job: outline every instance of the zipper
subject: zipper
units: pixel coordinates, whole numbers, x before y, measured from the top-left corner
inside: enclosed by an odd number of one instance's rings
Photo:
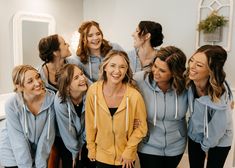
[[[163,148],[164,156],[166,155],[165,150],[167,142],[166,137],[166,129],[164,121],[166,114],[166,96],[164,93],[164,115],[162,120],[164,129],[164,130],[165,144]]]
[[[116,155],[116,146],[115,148],[116,144],[115,146],[116,142],[114,128],[113,120],[113,116],[111,116],[112,124],[112,129],[113,137],[114,151],[114,162],[113,162],[115,166],[115,161],[117,156]]]
[[[35,131],[34,138],[34,144],[36,144],[36,141],[35,143],[36,140],[36,136],[37,132],[36,129],[37,131],[36,127],[37,123],[36,125],[36,116],[34,116],[34,126],[35,130],[34,133]]]

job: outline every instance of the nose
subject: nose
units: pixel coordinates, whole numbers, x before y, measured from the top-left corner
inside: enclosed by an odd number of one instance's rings
[[[189,68],[195,68],[196,67],[196,63],[195,62],[191,62],[189,65]]]
[[[154,68],[152,69],[153,75],[157,75],[159,73],[159,69],[158,68]]]
[[[41,80],[40,79],[36,79],[35,81],[34,79],[34,85],[38,86],[39,84],[40,86],[41,81],[40,83]]]
[[[80,78],[81,81],[86,81],[86,79],[85,75],[81,75]]]
[[[114,72],[119,73],[120,72],[120,68],[118,67],[117,66],[114,70]]]

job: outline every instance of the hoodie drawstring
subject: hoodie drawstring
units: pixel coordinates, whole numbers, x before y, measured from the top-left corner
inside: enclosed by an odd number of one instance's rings
[[[91,81],[93,77],[92,76],[92,70],[90,57],[89,55],[89,74]]]
[[[25,104],[23,104],[23,108],[24,116],[25,123],[24,124],[26,137],[28,137],[28,126],[26,114],[26,108]]]
[[[157,112],[156,101],[157,93],[156,95],[155,91],[153,91],[154,93],[154,115],[153,122],[155,127],[156,125],[156,118]]]
[[[128,119],[129,113],[129,98],[127,95],[126,100],[126,118],[125,116],[126,120],[126,127],[125,131],[127,132],[129,128],[128,123],[129,117]]]
[[[69,102],[66,104],[68,104],[68,108],[69,118],[69,131],[71,131],[71,107]]]
[[[97,126],[96,120],[97,114],[97,98],[95,93],[94,98],[94,128],[98,127]]]
[[[50,106],[48,110],[49,116],[48,126],[47,133],[47,140],[49,140],[50,132],[50,127],[51,113],[51,108]]]
[[[207,106],[206,104],[204,115],[204,136],[205,134],[207,139],[209,137],[208,132],[208,117],[207,110]]]
[[[177,119],[178,115],[178,96],[175,90],[174,94],[175,92],[175,111],[176,109],[175,114],[175,119]]]

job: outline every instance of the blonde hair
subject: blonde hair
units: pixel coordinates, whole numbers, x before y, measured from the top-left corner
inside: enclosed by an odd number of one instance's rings
[[[12,82],[13,80],[14,90],[15,92],[19,92],[19,86],[22,87],[23,87],[25,79],[25,73],[30,70],[32,70],[38,73],[38,72],[35,68],[30,65],[19,65],[15,67],[14,68],[12,72]]]
[[[127,65],[127,71],[123,80],[122,83],[126,83],[135,88],[136,88],[136,84],[134,80],[133,79],[133,73],[130,67],[130,63],[127,53],[123,51],[113,50],[111,50],[106,56],[103,61],[101,65],[100,64],[99,73],[99,80],[102,80],[107,81],[107,76],[105,71],[104,70],[107,64],[110,62],[111,58],[112,58],[117,55],[123,57]]]

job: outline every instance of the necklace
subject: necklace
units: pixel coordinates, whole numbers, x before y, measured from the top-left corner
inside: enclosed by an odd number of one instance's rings
[[[73,104],[78,107],[82,100],[81,98],[75,99],[71,98]]]

